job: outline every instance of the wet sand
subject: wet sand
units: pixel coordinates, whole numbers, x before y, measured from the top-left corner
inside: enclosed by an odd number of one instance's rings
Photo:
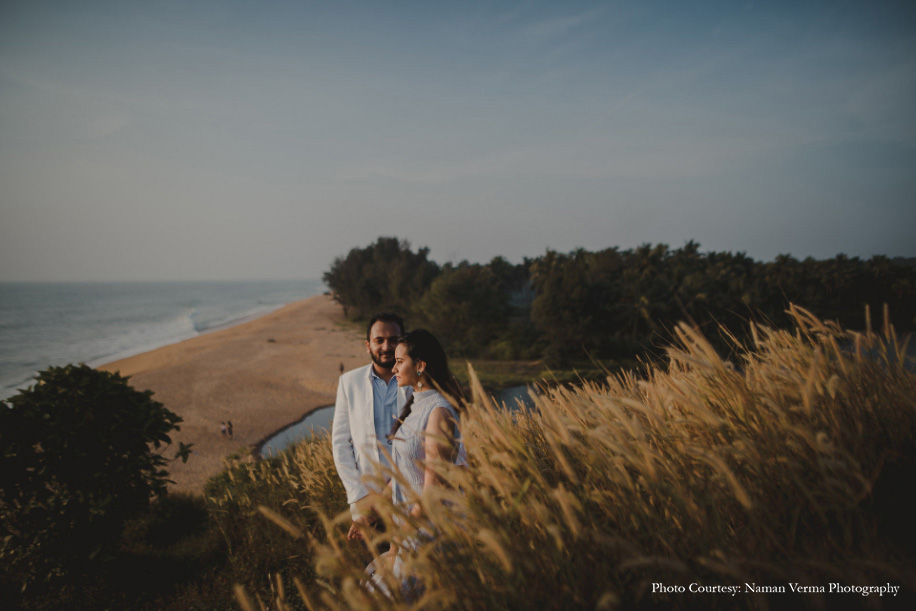
[[[169,466],[170,478],[176,482],[169,489],[200,494],[206,481],[224,468],[226,458],[233,454],[249,455],[256,445],[277,431],[299,420],[314,409],[334,403],[341,362],[347,370],[368,363],[361,330],[345,321],[340,307],[329,296],[321,295],[291,304],[258,319],[98,367],[130,376],[130,384],[137,389],[154,391],[153,398],[183,418],[180,431],[172,435],[173,445],[166,454],[173,457],[179,441],[194,444],[191,457],[186,464],[176,461]],[[220,435],[221,421],[232,421],[234,435],[231,440]]]

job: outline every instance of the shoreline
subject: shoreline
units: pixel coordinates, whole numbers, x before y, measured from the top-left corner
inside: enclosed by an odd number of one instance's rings
[[[93,368],[256,319],[291,303],[327,292],[325,285],[317,279],[284,279],[257,281],[156,281],[0,283],[0,297],[5,323],[0,331],[2,362],[0,368],[0,399],[9,399],[34,384],[36,375],[49,367],[82,362]]]
[[[155,343],[145,347],[128,349],[118,353],[93,359],[86,364],[92,368],[101,369],[110,364],[127,360],[133,357],[140,356],[160,349],[179,344],[200,337],[251,322],[291,305],[310,298],[310,296],[290,303],[270,307],[261,312],[247,314],[214,326],[197,331],[192,335],[166,340],[162,343]]]
[[[131,377],[129,383],[138,390],[152,390],[154,398],[183,419],[180,430],[171,434],[173,445],[165,454],[172,457],[180,442],[194,444],[188,463],[169,463],[169,490],[201,494],[206,480],[224,470],[228,456],[241,455],[253,461],[260,457],[260,448],[269,438],[296,424],[315,410],[334,403],[341,363],[348,370],[365,364],[366,356],[361,332],[345,324],[342,308],[327,295],[318,295],[285,305],[262,316],[129,357],[98,365],[97,369],[115,372]],[[226,439],[220,433],[220,422],[233,422],[233,439]]]

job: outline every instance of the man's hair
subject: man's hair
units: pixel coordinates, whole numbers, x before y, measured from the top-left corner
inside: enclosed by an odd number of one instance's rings
[[[398,325],[399,329],[399,335],[404,335],[405,331],[404,321],[399,315],[388,312],[382,312],[377,314],[370,319],[367,327],[366,336],[368,342],[371,338],[371,332],[373,325],[377,322],[393,323]]]

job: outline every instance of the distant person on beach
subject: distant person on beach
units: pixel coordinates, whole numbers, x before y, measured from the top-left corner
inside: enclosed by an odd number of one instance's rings
[[[225,422],[221,421],[220,426],[221,437],[226,437],[227,433],[227,427]]]
[[[449,368],[446,354],[438,340],[429,331],[418,329],[403,336],[396,347],[393,371],[399,387],[413,389],[411,395],[387,436],[395,469],[404,479],[392,479],[389,485],[393,503],[407,507],[412,500],[422,496],[427,487],[441,485],[438,474],[430,465],[439,460],[462,464],[466,464],[459,428],[462,393],[459,385]],[[422,529],[417,534],[402,541],[381,557],[378,562],[390,562],[395,575],[405,579],[402,552],[414,550],[424,539],[429,540],[434,534]],[[411,517],[420,518],[423,514],[421,506],[414,502],[409,508]],[[353,528],[347,538],[362,539],[362,533]],[[372,584],[386,592],[385,586],[377,579],[373,579]],[[377,565],[373,562],[366,570],[371,575]],[[414,590],[423,586],[415,583],[410,587]]]
[[[233,437],[233,426],[231,421],[227,421],[226,429],[226,433],[230,441]]]
[[[364,476],[376,474],[376,466],[389,467],[387,454],[379,451],[379,446],[388,447],[387,436],[400,410],[406,403],[412,392],[409,386],[399,387],[392,371],[395,361],[395,347],[404,330],[403,320],[395,314],[381,313],[373,317],[368,324],[365,346],[371,361],[368,365],[344,373],[339,379],[331,436],[333,456],[338,473],[345,488],[353,522],[351,531],[355,531],[357,524],[368,526],[374,523],[371,512],[362,507],[371,490],[363,480]]]

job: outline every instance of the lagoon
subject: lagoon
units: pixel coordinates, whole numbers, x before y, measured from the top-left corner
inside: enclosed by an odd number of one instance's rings
[[[278,455],[292,444],[329,433],[333,419],[334,411],[334,406],[325,406],[314,410],[299,421],[273,435],[260,445],[259,450],[261,456],[265,458]],[[531,409],[534,404],[529,394],[529,387],[525,386],[509,387],[493,395],[499,404],[504,404],[511,410],[518,409],[520,404]]]

